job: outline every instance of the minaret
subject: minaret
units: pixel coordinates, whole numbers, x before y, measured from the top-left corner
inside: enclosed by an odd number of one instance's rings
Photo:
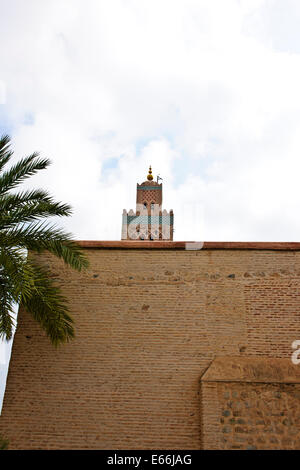
[[[162,183],[153,181],[152,169],[150,165],[147,180],[141,184],[137,184],[136,211],[131,210],[127,213],[125,209],[123,210],[122,231],[122,240],[173,240],[173,224],[174,220],[173,209],[169,213],[165,210],[162,210]]]

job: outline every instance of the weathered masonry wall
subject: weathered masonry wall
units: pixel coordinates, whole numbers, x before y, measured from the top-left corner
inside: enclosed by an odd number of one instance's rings
[[[300,244],[206,243],[202,250],[186,251],[182,242],[82,242],[92,263],[88,274],[72,272],[58,260],[46,253],[38,258],[40,262],[49,266],[68,299],[76,324],[76,340],[55,350],[38,326],[25,311],[21,309],[13,349],[0,424],[0,433],[8,437],[12,449],[196,449],[207,446],[220,448],[219,430],[214,441],[204,427],[219,429],[221,416],[213,413],[209,419],[209,408],[217,394],[213,391],[210,398],[203,394],[201,378],[216,356],[274,358],[284,358],[289,361],[292,353],[291,343],[300,337]],[[206,387],[212,386],[222,398],[229,390],[217,389],[223,385],[207,382]],[[217,408],[223,410],[221,400]]]

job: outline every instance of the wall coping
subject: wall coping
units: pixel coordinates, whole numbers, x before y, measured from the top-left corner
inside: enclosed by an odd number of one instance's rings
[[[250,356],[247,357],[231,356],[225,357],[216,357],[201,378],[201,382],[240,382],[263,383],[300,383],[300,365],[294,365],[290,358],[278,358]]]
[[[103,240],[98,241],[96,240],[76,240],[76,243],[83,248],[104,249],[156,249],[193,250],[191,243],[199,243],[199,249],[196,244],[194,250],[204,249],[215,250],[265,250],[288,251],[300,251],[300,242],[219,242],[221,241],[215,242],[211,241],[207,242],[177,241],[137,241],[123,240],[119,241]],[[185,245],[188,244],[189,248]]]

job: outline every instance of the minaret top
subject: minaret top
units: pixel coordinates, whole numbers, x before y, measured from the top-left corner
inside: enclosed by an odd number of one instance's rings
[[[152,181],[153,179],[151,165],[149,168],[149,173],[147,177],[148,182],[149,181]]]
[[[146,181],[139,184],[137,182],[136,205],[136,213],[132,210],[123,212],[122,233],[122,240],[144,240],[148,239],[153,240],[173,240],[173,224],[174,216],[173,211],[168,212],[162,209],[162,183],[153,180],[152,169],[150,165]]]

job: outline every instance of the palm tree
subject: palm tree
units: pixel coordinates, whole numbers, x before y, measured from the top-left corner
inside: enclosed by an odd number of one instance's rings
[[[16,187],[25,180],[39,171],[48,167],[51,162],[47,159],[42,158],[36,153],[22,159],[4,171],[4,167],[10,160],[13,154],[10,148],[10,139],[7,135],[0,137],[0,338],[7,340],[11,339],[14,327],[14,305],[21,303],[40,325],[55,346],[68,341],[74,337],[74,327],[73,320],[68,311],[67,302],[60,290],[51,278],[51,274],[46,268],[35,262],[33,256],[27,256],[28,252],[40,253],[47,250],[62,260],[73,269],[80,271],[88,267],[88,260],[73,240],[71,235],[44,219],[53,216],[70,216],[72,211],[69,205],[54,201],[46,190],[23,190],[15,191]]]

